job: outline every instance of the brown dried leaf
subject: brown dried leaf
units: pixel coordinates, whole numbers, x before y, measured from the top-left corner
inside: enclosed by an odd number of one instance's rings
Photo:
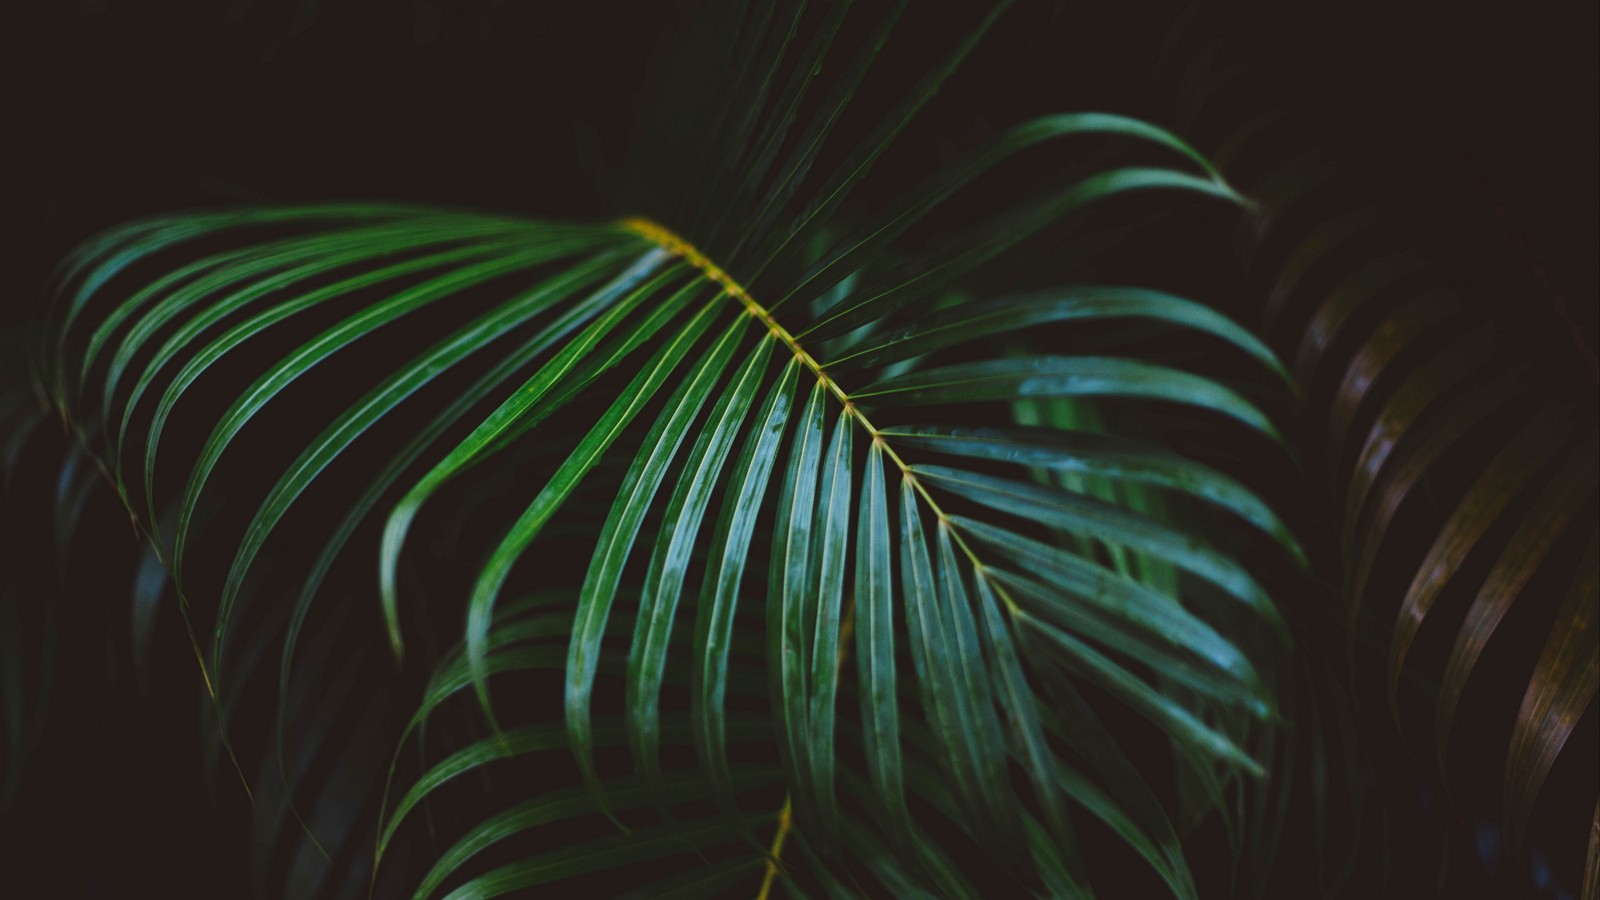
[[[1329,416],[1329,448],[1335,459],[1341,458],[1351,424],[1371,389],[1391,363],[1418,339],[1446,320],[1460,308],[1453,290],[1436,289],[1412,299],[1387,316],[1352,359],[1335,394]]]
[[[1346,492],[1344,547],[1350,547],[1355,528],[1371,490],[1402,439],[1412,433],[1419,420],[1445,397],[1463,394],[1472,389],[1461,385],[1481,373],[1499,347],[1493,332],[1483,329],[1468,335],[1432,358],[1409,377],[1385,403],[1372,425],[1352,470]],[[1484,395],[1476,405],[1459,399],[1448,409],[1456,416],[1480,406],[1502,402],[1513,392],[1527,384],[1526,371],[1493,379],[1477,391]],[[1442,409],[1437,418],[1446,418]]]
[[[1423,269],[1427,258],[1414,251],[1401,251],[1368,262],[1351,274],[1324,298],[1306,329],[1296,356],[1294,372],[1296,383],[1305,388],[1310,386],[1318,366],[1324,360],[1327,351],[1358,310],[1406,277]]]
[[[1517,395],[1526,384],[1527,367],[1519,367],[1462,391],[1421,423],[1409,426],[1402,422],[1378,419],[1363,456],[1373,460],[1371,467],[1358,472],[1358,476],[1369,476],[1376,482],[1381,471],[1383,475],[1372,514],[1357,517],[1366,490],[1352,490],[1352,506],[1345,530],[1346,560],[1356,560],[1347,581],[1347,640],[1353,642],[1359,611],[1365,601],[1367,586],[1389,527],[1409,493],[1439,459],[1476,426]],[[1394,464],[1385,468],[1381,462],[1396,448]],[[1379,451],[1371,450],[1379,440],[1389,445]]]
[[[1423,621],[1443,589],[1500,515],[1555,455],[1571,427],[1570,406],[1552,402],[1533,416],[1502,448],[1483,469],[1443,525],[1404,595],[1397,617],[1390,649],[1388,691],[1391,709],[1397,713],[1398,680],[1406,656]]]
[[[1507,764],[1505,804],[1513,847],[1517,846],[1547,774],[1577,722],[1600,688],[1600,637],[1595,630],[1600,593],[1600,539],[1592,536],[1535,669],[1513,730]]]
[[[1514,601],[1545,560],[1550,548],[1557,542],[1600,485],[1600,466],[1596,463],[1600,432],[1591,431],[1549,480],[1494,564],[1468,611],[1444,671],[1436,713],[1437,755],[1441,773],[1445,772],[1445,757],[1454,715],[1467,682],[1482,651]]]

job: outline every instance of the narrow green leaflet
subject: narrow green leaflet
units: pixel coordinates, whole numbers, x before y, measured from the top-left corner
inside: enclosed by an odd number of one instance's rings
[[[1134,661],[1180,681],[1190,689],[1264,720],[1273,713],[1251,665],[1235,647],[1169,599],[1093,565],[1074,564],[1073,554],[1048,554],[1049,544],[1031,544],[1030,551],[1012,552],[1028,538],[973,526],[971,520],[955,519],[958,525],[1013,560],[1049,580],[1022,580],[1008,572],[994,576],[1016,590],[1029,611],[1054,625],[1092,639]],[[1165,633],[1157,623],[1170,625],[1171,633]]]
[[[92,243],[82,255],[70,265],[62,282],[68,282],[83,272],[83,279],[69,300],[62,321],[56,326],[63,339],[91,297],[117,275],[140,260],[189,239],[257,225],[302,221],[316,223],[341,220],[386,219],[435,211],[420,206],[381,204],[314,204],[295,206],[261,207],[217,213],[189,212],[137,221],[107,234],[102,240]]]
[[[279,678],[279,697],[287,696],[290,675],[299,635],[316,595],[333,564],[364,519],[409,468],[452,425],[461,419],[473,406],[496,391],[528,363],[560,342],[587,317],[589,307],[606,308],[621,289],[615,280],[606,288],[594,293],[511,351],[454,399],[391,458],[358,499],[354,501],[327,540],[303,582],[285,634]],[[679,309],[687,294],[683,292],[662,304],[633,330],[628,332],[610,352],[598,352],[589,358],[573,377],[574,387],[583,387],[642,342]],[[385,606],[386,622],[398,633],[394,607]],[[278,730],[280,748],[284,728],[281,706]],[[589,330],[600,328],[599,323],[592,323]],[[554,404],[545,403],[545,412]]]
[[[629,655],[627,710],[630,748],[637,766],[651,790],[661,792],[659,751],[660,689],[667,662],[668,646],[700,526],[720,474],[757,393],[772,352],[772,340],[762,338],[719,397],[708,424],[689,455],[663,517],[663,522],[641,594],[639,615]]]
[[[891,889],[895,897],[976,898],[982,896],[943,850],[918,823],[906,822],[907,830],[903,836],[904,848],[892,847],[896,837],[891,833],[889,847],[882,839],[882,833],[859,819],[848,823],[845,841],[853,856],[865,864],[871,873]],[[869,796],[873,788],[852,769],[842,769],[841,774],[847,791],[858,796]],[[910,756],[903,759],[906,775],[911,773]]]
[[[536,797],[495,814],[475,825],[438,857],[413,894],[413,900],[424,900],[436,893],[440,886],[465,863],[494,844],[518,833],[540,826],[599,812],[594,796],[582,785]],[[643,784],[625,782],[611,786],[610,799],[616,809],[625,810],[638,808],[659,798],[667,802],[693,801],[704,794],[705,782],[697,772],[677,772],[662,779],[658,790],[647,790]],[[776,770],[739,772],[733,779],[734,786],[741,790],[772,783],[777,777]],[[740,871],[761,861],[740,861]]]
[[[344,279],[336,283],[287,300],[242,321],[228,329],[193,354],[165,389],[147,428],[143,469],[147,508],[151,522],[155,522],[153,493],[155,458],[167,419],[183,394],[211,365],[272,325],[317,305],[383,282],[457,262],[468,263],[476,258],[499,257],[503,259],[514,250],[510,243],[452,249],[407,260]],[[193,336],[181,334],[172,338],[149,363],[124,411],[119,433],[124,435],[138,399],[154,378],[157,372],[176,356]]]
[[[901,271],[916,273],[877,279],[860,291],[861,299],[834,311],[799,335],[803,340],[825,340],[844,335],[865,324],[875,322],[900,309],[915,298],[936,295],[966,275],[1079,208],[1125,192],[1158,189],[1178,190],[1236,202],[1239,196],[1218,181],[1160,168],[1123,168],[1092,175],[1057,194],[1043,198],[999,216],[906,262]]]
[[[894,108],[877,118],[875,127],[833,172],[799,215],[778,220],[786,222],[785,232],[776,247],[768,251],[757,271],[765,270],[775,255],[791,244],[802,244],[820,220],[824,220],[836,210],[856,184],[867,175],[875,162],[917,114],[938,92],[941,87],[973,50],[996,21],[1011,5],[1012,0],[999,0],[988,9],[983,19],[967,32],[960,43],[937,64],[931,67]],[[881,42],[887,38],[885,34],[877,39]]]
[[[1270,349],[1249,332],[1209,307],[1162,291],[1128,286],[1080,285],[960,304],[933,314],[920,316],[912,323],[871,335],[871,345],[851,348],[829,360],[829,369],[873,367],[1040,325],[1081,319],[1144,318],[1197,331],[1226,341],[1259,362],[1287,384],[1288,376]]]
[[[714,107],[724,127],[717,132],[727,137],[693,153],[698,178],[680,185],[689,189],[677,195],[680,204],[690,207],[692,231],[698,235],[723,226],[732,205],[732,199],[756,149],[764,143],[760,136],[777,127],[789,128],[789,121],[768,116],[763,126],[760,113],[775,101],[774,109],[788,109],[782,98],[771,99],[772,86],[782,73],[782,67],[806,9],[805,1],[785,6],[781,4],[759,4],[731,15],[748,16],[739,39],[741,56],[734,77],[716,79],[725,92],[707,104]],[[817,59],[809,51],[823,46],[815,39],[806,52],[810,65],[792,70],[784,98],[816,74]],[[689,139],[696,133],[684,127],[679,111],[674,109],[664,115],[670,124],[665,136]],[[774,16],[780,17],[775,25],[768,27]],[[722,202],[705,202],[714,197]],[[669,178],[672,187],[681,187]]]
[[[728,688],[728,660],[735,630],[735,617],[745,568],[756,522],[794,401],[794,387],[801,364],[791,358],[770,391],[756,419],[759,425],[749,433],[728,486],[728,491],[713,539],[696,622],[691,708],[698,760],[707,771],[714,795],[725,815],[736,817],[725,746],[726,734],[725,698]]]
[[[949,528],[943,521],[937,527],[938,610],[949,638],[954,672],[955,697],[963,729],[960,735],[964,752],[970,756],[976,793],[973,799],[979,819],[992,826],[995,845],[1001,856],[1013,851],[1008,846],[1017,836],[1015,796],[1007,769],[1003,730],[995,705],[996,699],[972,610],[972,602]]]
[[[760,198],[760,205],[751,218],[756,226],[742,231],[726,254],[731,265],[741,263],[740,251],[752,237],[760,238],[781,222],[804,222],[804,217],[796,218],[788,213],[788,202],[799,188],[821,150],[823,143],[887,40],[890,32],[906,6],[908,0],[898,0],[861,44],[852,62],[834,81],[803,132],[793,143],[785,164],[769,183],[763,179],[769,154],[757,155],[751,168],[752,177],[746,179],[746,192]]]
[[[820,542],[812,558],[817,570],[814,602],[803,618],[814,622],[814,634],[810,643],[810,671],[807,685],[808,705],[804,736],[815,809],[828,837],[834,837],[840,815],[834,790],[835,746],[835,710],[841,661],[841,629],[846,625],[842,617],[852,495],[852,435],[856,425],[850,413],[841,411],[836,421],[832,437],[822,462],[823,476],[816,509],[815,532]]]
[[[449,755],[420,776],[399,800],[386,820],[382,822],[376,849],[376,859],[380,862],[396,830],[409,813],[419,805],[426,796],[452,780],[492,762],[518,755],[565,748],[565,728],[557,722],[506,730],[496,735],[480,740]],[[602,740],[621,739],[621,727],[596,730]]]
[[[395,372],[344,413],[301,453],[275,484],[246,529],[244,540],[237,550],[219,599],[216,628],[218,650],[229,622],[235,597],[253,560],[287,510],[318,474],[375,422],[395,409],[401,402],[432,379],[475,352],[496,335],[567,299],[615,263],[615,254],[605,254],[575,266],[491,310]],[[569,320],[596,313],[598,304],[579,306]],[[215,664],[220,668],[220,653],[214,651]]]
[[[1068,532],[1112,542],[1171,563],[1210,582],[1271,622],[1280,620],[1271,598],[1243,566],[1212,548],[1202,539],[1184,534],[1156,520],[1071,491],[939,466],[916,466],[914,472],[937,483],[940,489],[1023,519],[1042,523]]]
[[[868,453],[857,527],[856,562],[856,662],[867,768],[876,795],[888,818],[888,830],[897,843],[907,843],[911,829],[904,794],[894,651],[894,618],[895,598],[889,515],[883,469],[885,462],[881,444],[874,442]]]
[[[225,449],[253,416],[283,388],[334,353],[371,331],[417,309],[475,285],[548,260],[553,252],[546,248],[514,252],[510,247],[492,246],[449,251],[357,277],[276,306],[231,329],[196,356],[166,391],[147,439],[145,473],[147,498],[153,496],[152,484],[161,426],[182,392],[212,362],[264,328],[317,303],[385,278],[461,260],[467,264],[386,298],[349,317],[304,344],[264,373],[234,402],[213,429],[191,471],[180,508],[172,547],[171,568],[181,577],[184,544],[202,489]],[[570,251],[571,247],[556,249],[555,256]],[[474,257],[489,257],[469,262]]]
[[[951,455],[1011,463],[1069,474],[1079,474],[1160,487],[1194,496],[1231,511],[1271,536],[1301,564],[1305,564],[1304,556],[1286,525],[1258,495],[1225,474],[1152,445],[1111,435],[1043,428],[1015,428],[1005,429],[937,426],[896,426],[883,429],[882,434],[896,445],[927,450]]]
[[[612,404],[559,468],[505,536],[479,574],[467,611],[466,654],[476,667],[482,665],[499,588],[522,553],[627,424],[653,394],[705,330],[717,303],[714,299],[685,324],[643,366],[619,400]],[[488,713],[486,686],[480,676],[475,687]]]
[[[1109,827],[1154,868],[1177,898],[1192,898],[1196,896],[1191,874],[1184,865],[1181,869],[1173,863],[1170,854],[1179,853],[1178,860],[1182,864],[1181,852],[1174,847],[1163,847],[1130,816],[1124,811],[1121,805],[1091,780],[1067,766],[1058,769],[1061,789],[1078,804]]]
[[[1064,668],[1077,675],[1095,682],[1193,749],[1254,775],[1263,774],[1258,763],[1226,736],[1203,722],[1191,711],[1124,667],[1061,628],[1021,611],[1014,611],[1013,616],[1033,633],[1041,636],[1064,651],[1053,656]],[[995,570],[991,574],[1011,589],[1039,591],[1039,587],[1025,579]],[[1159,662],[1146,659],[1154,668]]]
[[[184,351],[192,349],[200,336],[226,319],[239,315],[260,300],[310,279],[356,264],[374,265],[385,257],[409,254],[417,256],[438,246],[468,242],[468,246],[526,249],[541,247],[557,255],[564,247],[574,250],[597,248],[604,238],[565,234],[544,239],[528,225],[519,230],[504,224],[493,227],[474,222],[471,226],[432,224],[322,236],[269,253],[260,253],[223,265],[215,274],[195,280],[163,298],[133,324],[108,364],[102,391],[102,416],[110,422],[116,392],[140,351],[164,328],[179,322],[146,363],[123,407],[116,448],[119,453],[131,414],[155,377]],[[215,295],[215,299],[186,321],[180,321],[181,314]],[[345,293],[367,286],[366,280],[354,278],[344,282]],[[270,314],[257,320],[268,325],[280,319]],[[111,336],[110,322],[94,337]],[[92,359],[86,358],[83,371],[87,378]],[[301,308],[290,302],[292,311]]]
[[[1209,379],[1171,368],[1117,357],[1067,357],[1041,356],[1012,358],[951,365],[884,378],[853,395],[872,404],[871,398],[891,398],[895,405],[940,404],[986,401],[1009,401],[1024,397],[1115,396],[1164,401],[1208,409],[1232,418],[1280,442],[1278,432],[1263,412],[1233,391]]]
[[[973,519],[955,516],[950,519],[961,531],[1013,561],[1051,588],[1046,609],[1057,622],[1076,621],[1095,612],[1132,627],[1133,632],[1118,627],[1117,632],[1145,647],[1157,644],[1190,652],[1243,687],[1256,684],[1255,671],[1243,653],[1208,624],[1186,611],[1181,605],[1139,583],[1061,549]]]
[[[568,748],[564,724],[553,722],[508,729],[475,742],[450,754],[423,772],[401,797],[387,818],[382,821],[376,848],[376,858],[381,861],[401,824],[430,794],[453,781],[488,764],[513,757]],[[596,726],[592,732],[597,744],[604,746],[620,746],[625,736],[621,722],[608,721]],[[734,736],[745,741],[759,736],[757,728],[743,726],[733,730]],[[676,728],[671,735],[676,738],[684,734],[684,729]]]
[[[798,116],[800,103],[806,92],[820,77],[827,52],[852,5],[846,0],[832,5],[828,16],[812,35],[796,62],[780,95],[772,100],[774,106],[759,134],[751,135],[748,142],[731,149],[740,155],[740,166],[728,166],[716,173],[716,185],[719,189],[727,178],[736,179],[731,188],[744,198],[753,198],[760,189],[780,150],[785,145]],[[799,148],[816,149],[819,114],[813,117],[813,122],[806,135],[793,141],[798,153]],[[794,17],[783,36],[784,46],[792,40],[805,6],[797,3],[794,7]],[[768,79],[761,82],[757,97],[764,97],[775,71],[768,70]],[[714,224],[711,234],[715,241],[728,220]],[[757,110],[748,111],[751,126]],[[770,205],[775,197],[768,193],[766,202]]]
[[[772,676],[771,689],[780,749],[796,811],[802,821],[817,822],[819,813],[809,806],[814,795],[808,772],[809,755],[804,745],[809,714],[805,649],[809,638],[803,613],[816,594],[809,577],[813,570],[808,558],[814,552],[813,513],[821,466],[826,388],[816,381],[797,420],[797,429],[789,450],[789,466],[776,512],[767,604],[767,628]]]
[[[425,250],[433,246],[515,236],[528,245],[577,237],[564,229],[549,237],[531,223],[508,220],[465,221],[451,217],[424,217],[400,222],[292,238],[217,254],[184,267],[135,294],[104,318],[91,337],[80,369],[85,380],[100,351],[122,324],[148,306],[122,339],[108,369],[103,396],[108,405],[123,371],[140,348],[157,332],[187,310],[213,296],[227,294],[211,307],[218,315],[236,312],[245,300],[263,296],[268,291],[293,285],[296,281],[353,263],[367,262],[402,253]],[[194,279],[162,295],[165,289],[197,273]]]
[[[724,371],[740,341],[751,327],[749,317],[741,316],[706,350],[669,400],[642,443],[623,480],[599,537],[579,598],[572,634],[565,694],[566,717],[573,750],[585,780],[604,806],[604,792],[594,766],[588,733],[591,716],[589,707],[601,641],[624,567],[645,516],[690,425]],[[673,339],[634,381],[558,471],[530,509],[532,513],[547,494],[557,504],[669,374],[685,361],[714,311],[732,309],[718,296]],[[496,590],[509,561],[488,567],[473,600],[474,610],[486,603],[481,585],[490,584]],[[524,517],[512,537],[519,552],[532,538],[543,519]],[[467,652],[473,655],[474,632],[487,628],[487,620],[469,621]],[[492,563],[503,559],[504,543]],[[488,702],[480,687],[480,698]]]
[[[1214,179],[1221,177],[1203,156],[1168,131],[1139,120],[1109,113],[1069,113],[1044,116],[1023,123],[928,178],[924,183],[904,194],[903,199],[848,238],[840,241],[823,259],[816,262],[773,309],[791,297],[825,289],[855,271],[957,191],[1010,156],[1052,139],[1096,133],[1132,138],[1163,145],[1187,157]]]
[[[696,846],[716,840],[735,837],[738,833],[732,824],[717,819],[713,822],[660,828],[577,843],[558,850],[521,859],[474,878],[447,894],[443,900],[485,900],[562,879],[682,853],[686,846]]]
[[[1030,811],[1013,809],[1011,814],[1018,817],[1016,844],[1005,849],[1011,860],[1021,864],[1010,871],[1021,883],[1029,880],[1028,860],[1030,856],[1039,876],[1050,896],[1080,898],[1092,896],[1069,870],[1069,862],[1081,868],[1081,860],[1055,843]],[[927,801],[950,822],[963,824],[970,835],[977,824],[965,818],[948,788],[946,775],[930,763],[940,752],[931,733],[913,719],[907,722],[903,733],[908,747],[916,751],[906,757],[907,784],[918,796]],[[972,836],[982,841],[981,834]]]
[[[994,691],[1005,714],[1011,738],[1012,753],[1017,756],[1033,788],[1036,801],[1041,805],[1045,827],[1058,847],[1069,853],[1076,853],[1076,841],[1058,784],[1058,764],[1040,718],[1040,707],[1027,680],[1022,659],[1008,623],[1014,620],[1012,603],[993,588],[988,579],[981,576],[976,579],[977,599],[984,648],[993,666]],[[950,564],[941,557],[941,566]]]
[[[570,616],[564,611],[557,610],[518,618],[514,610],[521,612],[529,606],[528,600],[507,605],[491,633],[488,671],[491,676],[507,672],[556,671],[566,668],[567,651],[563,645],[570,632]],[[425,688],[422,700],[399,736],[386,779],[380,811],[380,821],[388,807],[388,800],[401,757],[409,739],[415,734],[422,746],[428,719],[445,701],[473,685],[474,671],[464,652],[453,652],[438,668]],[[532,599],[535,609],[570,599],[572,592],[559,592]],[[751,696],[756,681],[748,677],[752,670],[747,663],[741,664],[745,679],[736,686],[735,693]],[[602,662],[607,671],[622,671],[624,660],[615,652],[606,655]],[[589,799],[588,808],[600,810],[586,785],[578,789]],[[672,733],[680,739],[684,729],[678,727]],[[620,634],[621,630],[613,627],[611,637]]]
[[[954,650],[950,636],[946,633],[939,586],[934,571],[913,478],[909,475],[901,479],[899,553],[903,603],[912,661],[924,707],[939,746],[939,756],[952,774],[955,792],[967,808],[977,814],[976,831],[982,837],[993,833],[994,824],[985,820],[988,811],[980,799],[979,776],[970,737],[973,724],[956,683],[958,673],[949,654]]]
[[[465,438],[421,478],[395,505],[386,520],[380,545],[379,587],[393,650],[398,658],[403,646],[398,617],[396,574],[400,552],[410,525],[426,500],[450,479],[487,453],[501,436],[552,408],[544,402],[549,394],[567,385],[568,376],[632,311],[659,292],[675,274],[671,267],[641,285],[642,281],[659,270],[669,257],[659,249],[646,252],[636,263],[599,290],[596,296],[611,307],[532,375]],[[675,314],[704,286],[695,279],[660,304],[634,328],[641,340]],[[617,353],[623,354],[633,348],[625,342]]]

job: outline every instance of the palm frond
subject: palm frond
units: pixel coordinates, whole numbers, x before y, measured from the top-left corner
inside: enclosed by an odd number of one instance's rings
[[[1249,541],[1304,563],[1289,529],[1249,485],[1159,440],[1156,424],[1174,416],[1283,450],[1279,429],[1258,397],[1209,373],[1076,346],[1071,328],[1143,322],[1161,332],[1218,342],[1284,397],[1287,376],[1263,342],[1209,306],[1156,288],[1062,283],[1012,270],[1025,247],[1055,247],[1084,210],[1148,191],[1188,205],[1240,201],[1201,155],[1159,127],[1109,114],[1049,116],[1018,127],[879,211],[863,210],[854,189],[1004,8],[1001,4],[828,169],[825,145],[900,14],[884,15],[848,60],[830,51],[848,4],[822,16],[729,3],[696,23],[737,69],[681,122],[669,111],[642,140],[629,219],[572,225],[497,214],[359,204],[191,213],[131,224],[85,245],[62,271],[43,383],[106,468],[176,580],[230,754],[230,712],[279,644],[277,729],[237,765],[277,773],[287,813],[300,819],[310,772],[348,750],[292,725],[304,679],[339,667],[332,636],[386,630],[395,658],[434,671],[399,738],[420,754],[415,767],[394,756],[385,800],[370,819],[304,826],[334,854],[371,830],[374,880],[423,843],[431,801],[477,777],[512,785],[477,822],[437,822],[457,835],[411,880],[415,896],[485,897],[572,878],[635,880],[667,895],[700,896],[741,882],[793,892],[978,895],[969,866],[1003,866],[1017,888],[1087,896],[1097,872],[1078,835],[1089,826],[1121,839],[1175,896],[1195,896],[1168,784],[1209,811],[1234,804],[1278,709],[1274,673],[1287,647],[1278,600],[1235,545],[1206,539],[1217,523],[1249,525]],[[1096,166],[962,231],[905,241],[939,205],[1027,147],[1089,138],[1164,156],[1169,163]],[[503,463],[511,485],[470,510],[448,586],[429,585],[436,512]],[[378,578],[327,580],[362,541],[375,544]],[[463,622],[455,650],[436,641],[441,621]],[[337,498],[326,518],[307,509],[317,491]],[[1171,756],[1131,750],[1153,733]],[[677,73],[706,89],[702,60]],[[558,590],[513,604],[525,583]],[[243,452],[254,441],[282,444],[276,456]],[[507,843],[529,851],[487,870]],[[459,709],[470,688],[485,727]],[[350,657],[352,685],[375,663]],[[1138,410],[1135,428],[1105,411]]]

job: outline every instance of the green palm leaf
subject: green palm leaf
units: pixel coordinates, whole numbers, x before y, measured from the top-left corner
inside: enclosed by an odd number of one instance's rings
[[[1219,342],[1285,397],[1284,371],[1259,339],[1207,305],[1152,288],[1042,282],[1002,291],[991,274],[1084,209],[1152,190],[1177,203],[1238,202],[1213,166],[1157,126],[1107,114],[1051,115],[1011,131],[876,214],[854,217],[855,186],[977,41],[996,9],[829,171],[822,148],[895,23],[891,11],[847,62],[829,52],[849,4],[804,27],[800,11],[725,5],[707,28],[740,40],[720,49],[740,72],[688,129],[671,123],[635,171],[639,219],[572,225],[485,214],[355,204],[181,215],[136,224],[85,245],[66,267],[45,382],[95,446],[209,633],[194,646],[221,697],[255,666],[228,649],[239,623],[268,621],[281,650],[276,763],[292,813],[303,760],[286,751],[292,667],[307,624],[370,593],[397,660],[436,667],[399,738],[423,761],[390,767],[398,798],[373,823],[376,867],[391,866],[435,797],[561,751],[574,763],[569,783],[517,796],[462,829],[416,873],[415,896],[483,897],[634,866],[665,895],[690,896],[760,879],[761,891],[974,895],[976,882],[947,848],[955,836],[1002,860],[1020,888],[1087,896],[1095,872],[1077,846],[1085,820],[1123,840],[1178,897],[1195,894],[1170,811],[1149,782],[1194,777],[1217,805],[1263,769],[1250,750],[1274,722],[1273,672],[1283,648],[1279,602],[1245,562],[1201,537],[1218,514],[1246,520],[1266,545],[1301,559],[1290,532],[1251,487],[1135,430],[1107,426],[1099,404],[1123,404],[1153,422],[1177,408],[1200,409],[1214,432],[1247,431],[1280,443],[1277,425],[1247,393],[1201,371],[1066,347],[1048,337],[1123,319]],[[1103,167],[920,248],[901,240],[942,203],[1026,147],[1087,137],[1167,155],[1171,165]],[[286,464],[244,462],[240,449],[324,371],[408,336],[428,336],[298,440]],[[314,530],[317,553],[292,580],[292,601],[245,598],[293,523]],[[472,523],[455,591],[428,591],[425,568],[441,507]],[[305,522],[304,503],[355,458],[374,466],[332,526]],[[253,369],[190,447],[172,436],[198,397],[235,365]],[[1153,779],[1120,759],[1136,718],[1171,742],[1170,772]],[[325,583],[365,527],[376,534],[377,578],[342,594]],[[207,501],[248,510],[213,579]],[[570,825],[572,836],[485,871],[486,849]],[[123,291],[132,266],[188,258],[154,281]],[[562,590],[531,606],[501,601],[525,581]],[[440,653],[430,618],[462,623],[454,650]],[[175,525],[158,536],[153,512],[175,502]],[[1036,401],[1051,414],[1019,424],[1019,409]],[[478,714],[459,708],[470,686]]]

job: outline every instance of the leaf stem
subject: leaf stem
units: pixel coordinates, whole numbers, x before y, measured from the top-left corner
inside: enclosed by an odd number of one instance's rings
[[[774,881],[780,870],[780,859],[784,844],[792,826],[792,806],[790,796],[786,794],[783,805],[779,813],[778,827],[769,849],[769,855],[762,881],[756,900],[768,900]]]

